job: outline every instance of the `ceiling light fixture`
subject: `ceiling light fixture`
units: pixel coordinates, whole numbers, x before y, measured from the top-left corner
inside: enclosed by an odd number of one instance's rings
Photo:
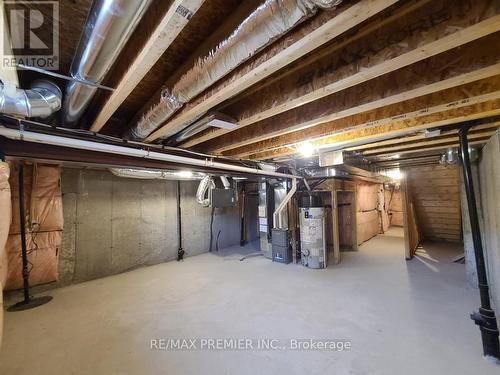
[[[311,142],[307,141],[299,144],[298,148],[298,152],[303,156],[308,157],[312,156],[315,153],[316,149],[316,148]]]

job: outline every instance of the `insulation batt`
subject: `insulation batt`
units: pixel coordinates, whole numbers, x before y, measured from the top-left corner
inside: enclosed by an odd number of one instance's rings
[[[2,289],[1,286],[5,285],[7,272],[7,259],[5,247],[9,232],[11,221],[12,212],[11,201],[11,192],[9,182],[10,169],[8,164],[4,162],[0,162],[0,235],[0,290]]]
[[[8,164],[4,162],[0,162],[0,347],[1,347],[3,327],[3,304],[2,291],[6,281],[7,273],[7,266],[8,264],[6,251],[5,247],[8,236],[11,219],[11,194],[9,180],[10,169]]]
[[[27,233],[27,238],[28,258],[30,270],[29,276],[30,286],[47,283],[58,280],[58,255],[62,240],[62,231],[52,231],[50,232],[35,232]],[[10,235],[7,244],[7,253],[9,264],[7,279],[4,289],[9,290],[19,289],[23,287],[22,268],[22,259],[20,250],[21,246],[21,235]]]
[[[58,280],[58,249],[61,243],[63,226],[63,213],[60,177],[60,167],[56,165],[36,165],[25,165],[24,170],[25,213],[27,229],[26,233],[29,264],[30,270],[29,281],[31,286]],[[22,272],[20,226],[19,203],[19,188],[18,184],[19,172],[18,163],[12,162],[10,166],[11,171],[9,182],[11,188],[12,216],[6,247],[8,266],[7,278],[3,285],[3,289],[16,289],[22,287]]]
[[[267,0],[254,11],[232,32],[230,36],[217,45],[208,55],[199,59],[190,70],[182,76],[170,91],[166,89],[162,91],[160,101],[147,112],[130,131],[130,136],[134,139],[144,139],[159,126],[166,121],[185,104],[232,71],[237,67],[300,23],[315,14],[319,8],[331,8],[339,4],[340,0]],[[166,134],[163,138],[168,138],[174,134]]]

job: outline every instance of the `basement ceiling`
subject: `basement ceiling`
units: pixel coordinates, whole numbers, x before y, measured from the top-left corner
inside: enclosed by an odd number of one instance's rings
[[[457,146],[456,128],[465,121],[480,120],[471,133],[471,143],[479,147],[498,129],[500,110],[500,49],[490,47],[500,44],[500,1],[480,0],[421,0],[391,1],[345,0],[333,9],[322,9],[259,51],[183,106],[169,119],[160,123],[144,142],[163,143],[163,135],[215,110],[234,119],[237,125],[234,129],[209,128],[196,134],[176,146],[196,151],[238,159],[283,160],[296,157],[302,142],[307,141],[320,151],[329,147],[341,147],[371,160],[381,160],[395,155],[438,154],[447,148]],[[110,105],[110,92],[99,90],[78,126],[121,138],[155,102],[162,88],[171,88],[199,59],[209,54],[261,5],[263,1],[205,0],[159,58],[109,115],[101,126],[95,123],[98,115]],[[180,1],[153,1],[102,84],[118,88],[145,46],[154,42],[153,37],[163,18],[171,11],[191,2]],[[91,0],[60,2],[60,73],[67,75],[91,5]],[[38,73],[19,71],[22,85],[27,86]],[[425,138],[423,131],[429,129],[442,129],[442,134],[433,138]],[[63,87],[66,81],[57,81]]]

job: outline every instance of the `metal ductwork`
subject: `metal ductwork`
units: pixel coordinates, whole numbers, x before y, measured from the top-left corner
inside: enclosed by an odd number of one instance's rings
[[[100,84],[112,66],[152,0],[95,0],[90,12],[74,58],[71,67],[70,73],[73,78],[91,83],[96,85]],[[97,87],[84,84],[73,80],[66,88],[63,110],[63,122],[65,126],[72,127],[76,125],[95,94]]]
[[[215,188],[215,183],[212,177],[210,176],[206,176],[201,180],[197,190],[196,197],[198,203],[203,206],[206,207],[210,206],[210,202],[211,203],[209,190]]]
[[[16,117],[29,118],[47,118],[61,108],[61,102],[62,94],[60,88],[50,80],[41,79],[33,81],[30,89],[19,89],[14,87],[11,89],[7,87],[0,80],[0,113],[11,115]]]
[[[126,168],[109,168],[109,171],[114,175],[119,177],[141,179],[150,179],[173,180],[199,180],[203,179],[206,175],[200,172],[182,171],[146,170],[142,169]]]
[[[297,25],[315,14],[319,8],[333,8],[343,0],[267,0],[256,9],[224,40],[204,57],[199,59],[191,69],[183,75],[171,89],[166,88],[162,91],[158,102],[149,109],[129,131],[127,137],[138,140],[144,139],[152,132],[170,118],[188,102],[274,41],[287,33]],[[163,138],[169,138],[179,131],[166,134]],[[192,123],[186,123],[183,128],[187,127]]]

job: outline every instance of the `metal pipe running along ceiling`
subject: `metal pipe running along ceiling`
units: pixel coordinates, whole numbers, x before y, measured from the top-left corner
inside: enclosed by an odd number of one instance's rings
[[[98,87],[85,84],[79,81],[88,81],[99,85],[112,66],[150,4],[152,0],[95,0],[89,14],[75,55],[71,66],[70,75],[78,80],[67,84],[63,108],[63,124],[73,128],[90,103]]]
[[[200,159],[177,155],[153,151],[146,149],[140,149],[90,141],[23,130],[21,129],[14,129],[0,126],[0,135],[10,139],[43,144],[66,147],[75,149],[100,152],[167,162],[182,164],[188,166],[217,169],[225,171],[267,177],[290,178],[303,178],[294,175],[259,169],[249,167],[214,161],[209,158]]]

